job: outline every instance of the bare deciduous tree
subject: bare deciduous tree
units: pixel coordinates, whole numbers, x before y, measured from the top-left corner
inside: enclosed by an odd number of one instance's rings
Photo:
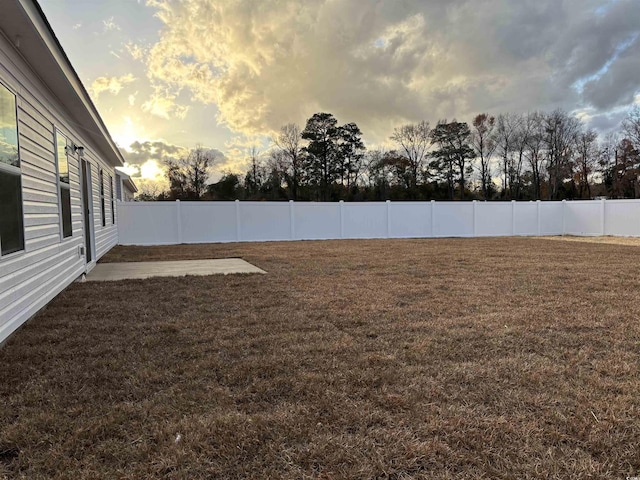
[[[290,123],[282,127],[277,136],[273,139],[275,144],[284,152],[288,161],[288,166],[290,181],[290,188],[292,199],[297,201],[300,182],[300,176],[302,168],[302,157],[303,153],[301,143],[302,137],[300,127],[294,123]]]
[[[411,189],[417,186],[420,173],[424,170],[429,148],[431,143],[431,130],[429,122],[421,121],[420,123],[414,124],[408,124],[394,129],[394,133],[390,138],[400,146],[406,156],[410,166],[411,176]]]
[[[497,149],[501,159],[502,183],[503,191],[503,195],[513,195],[509,192],[513,187],[510,181],[513,177],[512,170],[514,148],[516,141],[516,134],[522,120],[521,116],[513,113],[500,114],[497,119],[496,133],[497,141]]]
[[[592,129],[579,132],[576,136],[576,159],[577,173],[579,180],[579,185],[580,197],[583,198],[585,193],[587,194],[586,198],[591,198],[590,178],[598,162],[599,150],[597,133]]]
[[[544,149],[544,141],[545,137],[544,124],[544,114],[538,112],[528,113],[528,122],[530,122],[530,133],[527,142],[525,155],[531,170],[531,173],[535,199],[540,201],[542,194],[542,182],[544,174],[544,164],[545,160]]]
[[[525,156],[526,151],[529,143],[529,139],[534,128],[534,118],[529,114],[525,115],[518,115],[519,121],[517,121],[513,142],[513,153],[509,167],[510,191],[510,199],[520,199],[522,184],[522,180]]]
[[[251,146],[248,151],[249,170],[245,177],[245,187],[249,195],[256,195],[260,190],[265,180],[266,174],[266,169],[263,163],[260,150],[255,146]]]
[[[557,110],[545,116],[544,129],[545,127],[545,144],[547,156],[547,169],[549,173],[549,189],[548,196],[549,200],[557,200],[559,189],[565,179],[571,175],[571,170],[572,149],[575,145],[575,139],[579,132],[581,125],[578,119],[569,115],[564,110]]]
[[[479,160],[480,174],[482,194],[484,200],[488,200],[489,196],[490,186],[492,182],[491,173],[491,159],[496,149],[497,145],[495,135],[495,118],[486,113],[476,115],[472,123],[472,145]]]
[[[640,107],[636,106],[627,116],[624,120],[622,124],[622,129],[624,133],[631,142],[636,150],[640,150]]]
[[[167,168],[167,175],[170,185],[170,196],[174,199],[199,200],[206,191],[211,167],[212,167],[216,159],[215,151],[203,148],[199,145],[189,151],[188,155],[176,159],[172,158],[165,160]]]

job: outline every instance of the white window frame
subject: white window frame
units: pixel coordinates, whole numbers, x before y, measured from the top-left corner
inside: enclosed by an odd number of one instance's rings
[[[18,156],[19,166],[17,167],[1,163],[0,164],[0,169],[11,174],[16,174],[17,172],[20,179],[20,189],[22,208],[21,207],[22,225],[22,249],[14,252],[3,255],[1,250],[2,240],[0,236],[0,261],[1,261],[23,255],[26,253],[26,239],[25,220],[23,186],[22,160],[21,157],[19,120],[18,113],[18,102],[19,98],[17,89],[13,87],[6,81],[4,77],[0,76],[0,88],[5,88],[14,96],[15,102],[15,110]]]
[[[59,222],[61,243],[65,241],[73,238],[73,216],[71,202],[70,202],[71,224],[71,235],[64,237],[64,222],[62,202],[62,187],[69,190],[70,201],[71,200],[71,190],[69,166],[71,162],[69,161],[70,156],[67,152],[67,148],[69,145],[69,137],[63,133],[59,128],[55,127],[54,133],[55,156],[57,187],[58,185],[58,202],[60,217]],[[69,183],[65,184],[60,179],[58,149],[58,138],[59,136],[65,139],[66,146],[65,147],[65,152],[67,159],[67,164],[69,179]]]
[[[112,225],[116,225],[115,210],[114,185],[114,178],[111,174],[109,175],[108,176],[109,180],[110,194],[110,203],[111,213]]]
[[[99,188],[100,209],[102,228],[104,228],[107,226],[106,217],[105,193],[104,188],[104,172],[103,168],[99,168],[98,172]]]

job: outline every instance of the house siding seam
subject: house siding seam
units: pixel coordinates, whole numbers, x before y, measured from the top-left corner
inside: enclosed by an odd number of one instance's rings
[[[25,240],[25,250],[0,258],[0,344],[27,320],[82,274],[93,267],[98,259],[118,243],[117,226],[111,224],[111,202],[105,203],[106,227],[101,227],[98,171],[102,169],[113,177],[116,169],[99,156],[89,141],[68,117],[66,111],[38,79],[4,36],[0,34],[0,81],[16,92],[19,151],[21,163],[23,213]],[[95,247],[94,261],[87,266],[79,248],[85,244],[80,179],[79,158],[69,155],[69,169],[72,219],[72,237],[62,238],[54,140],[56,128],[73,142],[85,147],[84,159],[91,163],[93,220]]]

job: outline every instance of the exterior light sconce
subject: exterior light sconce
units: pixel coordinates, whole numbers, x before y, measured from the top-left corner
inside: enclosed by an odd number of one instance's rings
[[[72,143],[68,145],[65,148],[67,155],[73,155],[77,153],[79,157],[83,158],[84,154],[84,147]]]

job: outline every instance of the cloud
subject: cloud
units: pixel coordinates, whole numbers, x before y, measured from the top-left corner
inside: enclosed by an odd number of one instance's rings
[[[621,49],[620,53],[603,74],[596,76],[585,84],[584,89],[585,98],[595,107],[603,110],[612,108],[622,105],[632,104],[639,89],[638,78],[640,78],[640,35],[636,34],[634,38],[628,45]]]
[[[114,21],[114,17],[110,17],[105,20],[103,20],[103,29],[105,32],[112,31],[117,31],[121,30],[120,26]]]
[[[133,82],[137,79],[131,74],[127,74],[119,77],[100,77],[93,81],[90,88],[92,95],[97,98],[102,92],[109,92],[116,95],[128,84]]]
[[[123,153],[126,161],[131,166],[141,165],[151,160],[155,162],[159,165],[163,165],[169,160],[174,160],[188,155],[190,149],[188,148],[167,143],[163,141],[158,140],[154,141],[134,142],[125,149]],[[226,157],[221,151],[214,148],[204,147],[207,151],[211,152],[217,161],[223,161]]]
[[[161,163],[168,159],[175,159],[188,154],[188,149],[183,147],[166,143],[162,141],[135,141],[126,148],[124,154],[126,161],[131,164],[138,165],[143,163],[151,159],[159,161]]]
[[[146,48],[136,44],[130,42],[125,44],[125,48],[132,58],[139,61],[144,59],[146,52]]]
[[[176,96],[160,89],[156,89],[148,100],[141,105],[142,110],[151,114],[168,120],[174,117],[180,119],[184,119],[188,113],[189,107],[178,105],[175,102]]]
[[[145,190],[154,190],[156,194],[168,188],[168,182],[166,178],[165,160],[176,159],[187,154],[189,149],[159,141],[145,141],[143,142],[135,141],[126,148],[120,148],[126,161],[124,170],[133,178],[139,188],[143,186]]]
[[[159,140],[155,141],[134,142],[127,148],[121,149],[126,161],[124,171],[133,177],[136,183],[147,186],[156,186],[159,192],[168,187],[166,176],[166,162],[187,156],[189,152],[188,148],[171,144]],[[220,177],[220,172],[226,168],[229,159],[218,149],[203,147],[213,155],[214,163],[211,170],[212,178]]]
[[[356,121],[368,137],[381,140],[400,122],[444,118],[469,118],[480,111],[523,111],[561,107],[570,110],[584,104],[602,110],[629,103],[638,92],[640,53],[637,39],[620,51],[620,47],[640,31],[640,1],[568,0],[451,0],[444,2],[381,0],[319,0],[315,1],[279,0],[220,2],[212,0],[148,0],[164,25],[158,42],[150,48],[147,59],[148,76],[155,84],[190,92],[194,100],[218,105],[219,121],[237,133],[270,133],[291,120],[301,123],[316,111],[331,111],[341,122]]]
[[[225,149],[226,155],[217,166],[220,171],[235,173],[241,173],[246,172],[250,164],[250,155],[254,152],[259,155],[267,152],[272,145],[271,140],[262,135],[256,134],[252,135],[242,134],[233,136],[225,142]]]

